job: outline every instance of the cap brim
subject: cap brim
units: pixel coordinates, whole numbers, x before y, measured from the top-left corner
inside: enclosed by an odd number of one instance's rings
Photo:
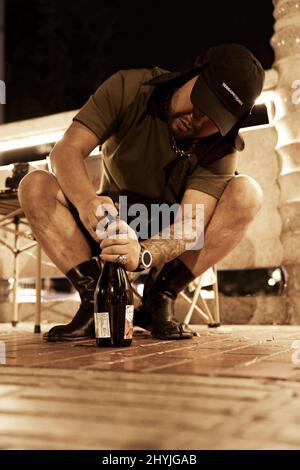
[[[222,102],[218,98],[212,91],[206,83],[203,77],[200,74],[192,90],[191,95],[191,100],[194,106],[195,106],[210,118],[218,128],[222,136],[225,136],[233,127],[237,122],[239,118],[238,116],[234,115],[223,106]]]

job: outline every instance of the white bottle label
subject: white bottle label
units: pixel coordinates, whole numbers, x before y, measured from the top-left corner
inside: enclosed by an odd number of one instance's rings
[[[96,338],[109,338],[111,337],[110,326],[109,317],[109,313],[107,312],[96,312],[94,313],[95,329],[95,334]]]
[[[127,339],[132,339],[133,333],[133,321],[134,309],[134,305],[126,305],[125,316],[125,327],[124,338]]]

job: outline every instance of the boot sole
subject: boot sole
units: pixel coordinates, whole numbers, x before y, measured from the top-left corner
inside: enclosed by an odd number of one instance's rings
[[[89,337],[83,336],[85,337],[78,337],[74,338],[70,337],[43,337],[43,340],[47,342],[66,342],[75,341],[90,340],[94,339],[95,341],[95,337]]]
[[[153,333],[152,332],[151,336],[158,339],[167,340],[179,340],[192,339],[194,335],[192,334],[187,334],[179,335],[177,334],[166,336]]]

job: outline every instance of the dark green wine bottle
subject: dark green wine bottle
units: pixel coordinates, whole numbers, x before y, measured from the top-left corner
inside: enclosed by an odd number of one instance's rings
[[[96,342],[99,347],[107,346],[120,347],[128,346],[132,343],[133,329],[133,316],[134,310],[133,293],[126,271],[122,265],[110,262],[105,262],[96,288],[94,297],[95,303],[94,311],[95,325]]]

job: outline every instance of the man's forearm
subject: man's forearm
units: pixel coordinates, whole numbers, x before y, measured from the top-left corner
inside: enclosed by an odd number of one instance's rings
[[[171,225],[167,229],[160,231],[158,238],[152,238],[142,242],[143,246],[151,252],[152,258],[152,265],[157,266],[168,262],[176,258],[186,251],[192,249],[200,249],[202,237],[204,230],[203,219],[199,220],[199,219],[194,211],[189,219],[185,221],[185,225],[181,219]]]
[[[149,239],[142,242],[143,246],[148,250],[149,250],[152,256],[152,266],[157,266],[161,264],[164,264],[176,258],[186,251],[186,243],[182,240],[163,240]]]
[[[88,176],[83,157],[77,149],[71,146],[66,145],[59,142],[55,146],[50,155],[51,164],[59,184],[62,190],[67,197],[77,208],[79,204],[94,198],[97,195],[96,191]]]

